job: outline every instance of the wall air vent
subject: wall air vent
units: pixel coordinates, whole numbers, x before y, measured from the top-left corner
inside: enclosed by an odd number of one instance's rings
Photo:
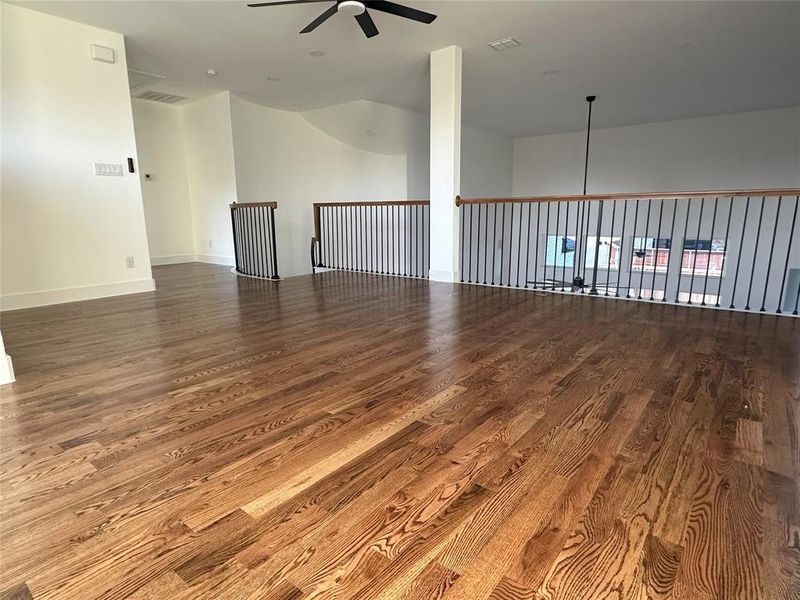
[[[488,46],[495,50],[500,51],[509,49],[517,47],[521,45],[519,41],[511,37],[509,37],[489,43]]]
[[[135,96],[136,98],[141,99],[170,104],[175,104],[187,99],[187,97],[153,91],[145,91]]]

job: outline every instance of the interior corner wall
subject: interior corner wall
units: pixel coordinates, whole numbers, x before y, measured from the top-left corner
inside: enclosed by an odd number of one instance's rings
[[[240,200],[237,196],[236,170],[234,159],[231,112],[231,95],[226,91],[181,107],[183,119],[183,128],[186,153],[186,165],[192,222],[194,258],[199,261],[227,265],[234,265],[229,204]]]
[[[139,159],[139,175],[141,182],[148,241],[152,265],[170,264],[194,260],[194,247],[183,119],[183,109],[179,106],[144,100],[133,99],[133,115]]]
[[[588,187],[588,193],[667,191],[717,189],[742,189],[766,187],[795,187],[800,185],[800,106],[748,112],[594,130],[591,136]],[[580,194],[582,189],[585,131],[514,139],[513,196],[567,194]],[[602,105],[596,105],[596,114],[601,113]]]
[[[139,176],[127,173],[126,158],[137,156],[129,92],[124,40],[122,35],[0,2],[2,41],[0,64],[2,95],[0,103],[1,134],[0,197],[1,240],[0,245],[0,303],[4,310],[141,291],[153,290]],[[95,177],[92,162],[116,163],[124,166],[122,177]],[[116,59],[113,64],[91,60],[90,44],[113,48]],[[126,267],[126,257],[134,257],[134,268]]]
[[[280,275],[284,277],[312,272],[308,247],[313,231],[313,202],[359,200],[394,200],[427,194],[427,169],[421,167],[427,160],[427,119],[423,116],[372,102],[360,101],[303,113],[291,112],[268,108],[231,95],[231,108],[237,191],[240,202],[277,201],[277,238]]]

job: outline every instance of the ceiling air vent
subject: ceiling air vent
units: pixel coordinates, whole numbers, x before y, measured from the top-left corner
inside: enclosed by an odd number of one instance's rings
[[[187,99],[187,97],[176,95],[152,91],[146,91],[134,97],[141,99],[170,104],[174,104]]]
[[[509,49],[517,47],[521,45],[519,41],[511,37],[509,37],[489,43],[488,46],[495,50],[500,51]]]

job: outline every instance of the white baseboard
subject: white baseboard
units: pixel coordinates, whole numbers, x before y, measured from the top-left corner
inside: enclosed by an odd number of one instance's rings
[[[28,308],[121,295],[155,291],[155,282],[152,278],[131,281],[57,289],[11,294],[0,297],[0,310],[4,311]]]
[[[195,260],[195,254],[178,254],[180,255],[151,256],[151,266],[158,266],[194,262]]]
[[[210,255],[194,254],[194,261],[199,262],[228,266],[235,266],[235,257],[223,256]]]

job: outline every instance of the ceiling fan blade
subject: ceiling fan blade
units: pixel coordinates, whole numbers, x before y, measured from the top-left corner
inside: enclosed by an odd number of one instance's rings
[[[317,28],[318,26],[332,16],[337,13],[337,4],[335,4],[325,11],[302,30],[300,32],[301,34],[310,32]]]
[[[366,10],[364,12],[359,14],[355,15],[355,18],[358,22],[362,30],[367,38],[373,37],[379,34],[379,32],[373,20]]]
[[[282,5],[301,4],[305,3],[324,2],[331,1],[329,0],[279,0],[281,1],[261,2],[247,4],[248,7],[261,7]]]
[[[388,13],[428,24],[434,21],[438,17],[436,15],[415,9],[392,2],[384,0],[367,0],[363,3],[369,8]]]

